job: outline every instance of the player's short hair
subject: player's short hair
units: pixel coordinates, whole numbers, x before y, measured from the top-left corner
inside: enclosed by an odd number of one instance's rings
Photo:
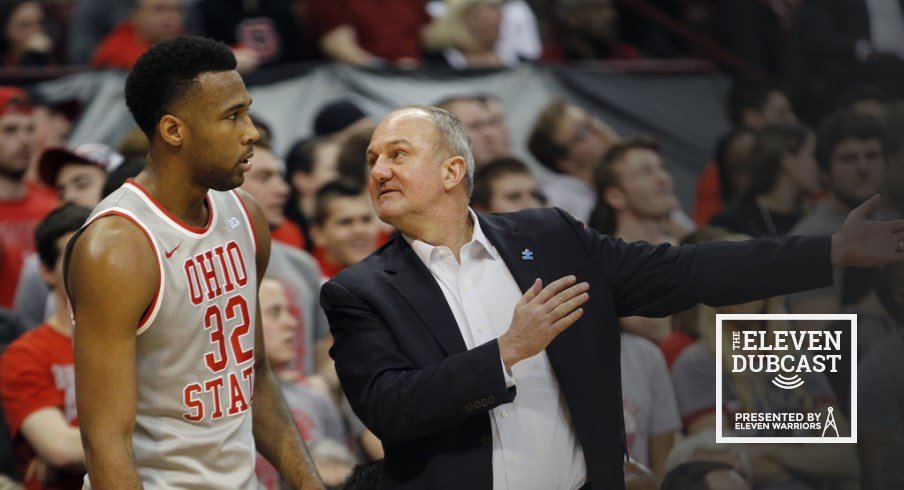
[[[172,39],[154,45],[139,58],[128,77],[125,86],[126,103],[140,129],[152,140],[156,126],[160,119],[172,109],[172,105],[179,102],[195,85],[199,76],[205,73],[228,71],[236,69],[236,59],[231,50],[223,43],[200,37],[189,36]]]
[[[87,208],[69,203],[61,206],[49,213],[38,225],[35,230],[35,241],[39,259],[47,269],[53,270],[57,261],[64,251],[58,247],[57,241],[68,233],[73,233],[80,229],[90,216],[91,210]]]

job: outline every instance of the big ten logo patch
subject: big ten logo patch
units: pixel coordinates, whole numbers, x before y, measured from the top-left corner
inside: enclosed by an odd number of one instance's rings
[[[856,443],[856,370],[857,358],[856,315],[746,314],[718,314],[716,324],[716,389],[717,443]],[[843,412],[832,387],[849,391],[851,403],[847,415]]]
[[[203,355],[203,363],[208,372],[208,378],[185,385],[182,394],[184,408],[183,419],[193,422],[199,422],[205,419],[215,420],[245,412],[249,409],[252,400],[254,377],[254,310],[249,305],[249,299],[254,302],[255,292],[249,286],[248,273],[241,249],[236,242],[231,241],[224,246],[217,246],[185,260],[183,269],[192,305],[203,311],[202,326],[210,346]]]

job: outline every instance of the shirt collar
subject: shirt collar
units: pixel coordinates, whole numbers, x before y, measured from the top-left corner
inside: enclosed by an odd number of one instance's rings
[[[469,217],[474,225],[471,239],[466,245],[477,242],[475,246],[482,248],[494,260],[499,258],[498,252],[483,232],[479,221],[475,212],[470,208],[468,208]],[[421,261],[429,268],[431,258],[442,250],[449,250],[444,246],[435,246],[409,236],[403,233],[402,236],[407,241]]]

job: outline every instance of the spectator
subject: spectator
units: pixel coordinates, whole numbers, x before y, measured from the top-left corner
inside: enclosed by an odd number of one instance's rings
[[[577,219],[586,223],[596,203],[593,176],[594,170],[607,152],[618,139],[616,132],[600,119],[587,113],[581,108],[567,103],[563,100],[555,100],[546,106],[535,121],[528,140],[528,148],[534,157],[553,174],[541,180],[541,185],[550,205],[564,209]]]
[[[337,160],[337,169],[340,177],[361,190],[363,192],[370,177],[370,170],[368,165],[364,156],[369,145],[374,128],[370,126],[358,130],[342,143]]]
[[[254,146],[254,155],[251,160],[252,168],[245,177],[245,182],[242,186],[255,195],[264,213],[271,228],[271,236],[273,240],[300,249],[304,249],[304,238],[300,229],[291,221],[286,219],[284,210],[289,194],[289,187],[283,177],[283,165],[268,147],[256,142]]]
[[[475,170],[474,181],[474,188],[471,198],[471,205],[475,210],[493,213],[514,212],[524,209],[544,207],[546,200],[540,190],[537,182],[526,165],[514,157],[494,159]]]
[[[769,126],[757,133],[750,160],[750,183],[745,196],[737,203],[713,218],[710,224],[754,237],[767,236],[784,236],[798,223],[805,214],[808,197],[820,189],[819,172],[815,157],[816,139],[814,134],[802,125],[787,123]]]
[[[448,10],[444,16],[433,21],[424,29],[424,43],[427,50],[440,56],[450,66],[457,69],[472,68],[489,68],[505,66],[503,61],[497,56],[495,49],[500,36],[502,19],[502,0],[445,0]]]
[[[858,400],[860,428],[858,450],[860,457],[862,475],[861,482],[865,490],[904,488],[904,467],[901,463],[904,452],[904,370],[904,291],[904,266],[900,263],[881,268],[876,277],[876,289],[884,309],[890,313],[898,328],[871,352],[860,361],[858,373],[859,387]]]
[[[119,24],[100,44],[95,51],[91,62],[92,66],[99,68],[117,68],[130,70],[141,55],[154,44],[177,37],[183,33],[183,14],[178,0],[137,0],[130,19]]]
[[[266,278],[261,283],[259,295],[262,328],[268,360],[278,380],[287,404],[311,453],[312,458],[324,484],[334,487],[343,483],[357,461],[346,446],[347,437],[340,412],[327,392],[321,386],[323,382],[312,378],[305,378],[296,368],[295,336],[298,332],[298,319],[294,316],[284,286],[277,280]],[[281,489],[279,473],[259,454],[255,471],[260,483],[268,490]]]
[[[93,0],[74,2],[69,27],[67,45],[67,60],[70,65],[88,65],[95,50],[102,40],[122,22],[128,20],[134,9],[135,0]]]
[[[0,65],[8,67],[29,66],[40,66],[49,64],[52,60],[53,42],[45,29],[45,12],[40,2],[33,0],[4,0],[0,5],[0,26],[3,30],[0,36],[0,54],[2,58]]]
[[[100,143],[89,143],[81,145],[70,151],[66,148],[52,148],[45,151],[40,158],[38,168],[40,180],[56,190],[61,201],[92,209],[100,201],[107,174],[117,169],[124,162],[124,157],[108,146]]]
[[[427,0],[309,0],[308,5],[311,24],[314,29],[318,47],[327,58],[337,61],[359,65],[376,65],[391,63],[405,67],[417,66],[422,59],[421,30],[431,20],[425,8]]]
[[[354,185],[341,181],[334,181],[324,186],[317,192],[311,230],[315,245],[315,256],[318,260],[325,280],[330,278],[346,267],[360,261],[372,253],[379,246],[379,229],[374,211],[367,197]]]
[[[506,66],[512,66],[521,61],[538,59],[542,53],[542,45],[535,15],[529,4],[523,0],[507,0],[502,3],[502,17],[499,38],[494,48],[495,56]],[[427,5],[427,10],[434,19],[442,18],[447,14],[448,6],[444,0],[430,0]]]
[[[595,182],[598,196],[596,208],[588,224],[599,232],[619,237],[630,242],[643,240],[652,243],[679,242],[683,237],[669,236],[668,222],[674,210],[680,206],[674,193],[671,173],[661,156],[658,143],[647,136],[625,140],[612,146],[595,170]]]
[[[557,36],[561,41],[547,45],[543,58],[551,60],[590,60],[613,59],[637,59],[641,57],[640,51],[632,45],[622,42],[619,30],[619,15],[611,0],[560,0],[555,7],[555,18]]]
[[[295,336],[297,369],[304,374],[314,374],[328,364],[326,352],[330,342],[327,321],[319,305],[318,295],[321,274],[315,260],[304,251],[274,240],[271,244],[271,251],[268,274],[281,282],[289,295],[291,307],[299,321],[299,333]],[[288,189],[281,176],[281,170],[275,157],[269,150],[256,146],[254,155],[251,160],[252,168],[246,175],[241,188],[250,194],[258,201],[271,229],[278,227],[286,220],[283,211]]]
[[[38,222],[56,206],[56,199],[53,194],[35,183],[23,180],[31,159],[33,144],[33,131],[32,108],[24,91],[14,87],[0,87],[0,306],[7,307],[12,306],[23,258],[34,250],[33,231]]]
[[[876,118],[850,113],[839,113],[828,119],[818,128],[816,154],[821,176],[827,190],[826,198],[814,206],[813,210],[791,230],[790,235],[807,235],[832,234],[840,228],[850,210],[855,208],[881,190],[886,169],[884,128]],[[833,286],[796,294],[789,296],[789,308],[792,313],[836,313],[840,310],[842,295],[842,269],[836,269]]]
[[[316,137],[327,137],[334,141],[341,143],[354,134],[366,128],[371,128],[375,125],[368,115],[356,104],[349,100],[339,99],[321,106],[314,118],[313,128]]]
[[[286,160],[286,178],[290,187],[289,198],[286,203],[285,212],[286,217],[297,225],[301,230],[305,238],[305,250],[313,251],[313,241],[310,236],[310,225],[309,218],[314,212],[315,195],[323,185],[339,177],[337,168],[338,160],[339,144],[323,137],[297,141],[289,150]]]
[[[240,72],[253,71],[254,67],[302,60],[309,57],[305,50],[303,34],[292,13],[291,4],[289,0],[261,0],[252,2],[241,0],[201,0],[196,3],[189,23],[194,34],[206,36],[223,42],[232,47],[237,57]]]
[[[639,336],[621,332],[621,383],[627,447],[628,454],[642,464],[651,468],[656,476],[661,479],[665,473],[666,459],[682,426],[672,382],[662,354],[656,345]]]
[[[678,467],[687,463],[695,461],[717,462],[728,465],[746,480],[750,478],[752,471],[751,462],[746,450],[742,445],[731,443],[716,443],[716,429],[712,428],[699,431],[692,435],[681,438],[674,446],[668,456],[666,463],[666,475]]]
[[[662,490],[749,490],[751,487],[743,477],[729,465],[723,463],[703,461],[682,464],[669,472],[662,484]]]
[[[67,242],[89,217],[90,210],[72,205],[67,205],[52,212],[38,226],[35,235],[41,261],[42,274],[56,297],[56,307],[53,315],[43,324],[19,338],[6,349],[0,361],[0,383],[4,413],[16,448],[16,475],[24,481],[26,489],[54,488],[65,489],[81,489],[84,472],[84,455],[76,417],[74,364],[71,336],[72,327],[62,274],[62,256]]]
[[[123,157],[107,146],[99,143],[90,143],[81,145],[72,151],[65,148],[52,148],[45,151],[39,160],[39,176],[43,183],[56,190],[60,201],[91,209],[101,201],[103,188],[107,179],[107,173],[117,169],[123,161]],[[55,311],[55,295],[51,295],[46,283],[42,276],[37,254],[30,254],[24,261],[18,282],[17,291],[14,302],[15,310],[30,328],[41,323]]]
[[[750,130],[759,130],[768,125],[783,123],[796,123],[797,119],[787,95],[779,86],[768,82],[737,80],[731,87],[726,103],[728,117],[735,131]],[[742,187],[730,186],[733,180],[730,170],[720,158],[722,151],[717,151],[716,162],[709,164],[703,171],[698,179],[695,195],[695,221],[699,226],[707,223],[726,206],[731,205],[744,196]],[[724,139],[718,150],[727,149]]]
[[[448,111],[461,121],[467,130],[475,160],[475,164],[479,166],[496,158],[512,156],[511,138],[503,107],[495,97],[483,95],[474,96],[454,96],[447,98],[435,105]]]
[[[36,94],[32,94],[34,130],[34,140],[33,157],[26,179],[33,180],[39,178],[36,174],[38,164],[37,160],[47,148],[66,146],[68,137],[81,109],[79,104],[75,99],[58,102],[53,102]]]

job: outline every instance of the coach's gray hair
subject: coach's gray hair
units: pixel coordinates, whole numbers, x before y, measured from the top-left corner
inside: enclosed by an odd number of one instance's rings
[[[475,168],[475,163],[468,134],[464,126],[457,118],[447,111],[438,107],[422,105],[413,105],[405,108],[422,110],[430,115],[437,131],[440,135],[441,141],[440,147],[436,149],[437,153],[434,157],[439,161],[455,156],[460,156],[465,160],[466,166],[465,184],[469,201],[472,193]]]

